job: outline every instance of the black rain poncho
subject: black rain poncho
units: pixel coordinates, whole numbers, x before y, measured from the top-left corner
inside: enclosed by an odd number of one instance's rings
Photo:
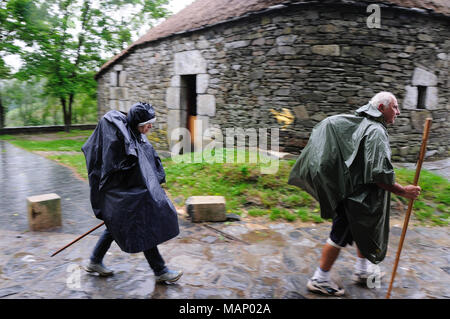
[[[289,177],[288,184],[299,186],[309,193],[320,203],[321,217],[326,219],[335,217],[337,205],[343,201],[347,217],[353,237],[361,253],[373,263],[378,263],[384,259],[387,249],[389,229],[390,193],[378,187],[375,183],[379,182],[391,185],[395,183],[395,176],[393,167],[390,160],[391,154],[387,130],[381,118],[375,118],[374,108],[367,104],[356,111],[358,115],[336,115],[327,118],[314,127],[309,140],[293,167]]]
[[[146,137],[137,130],[138,123],[146,122],[156,116],[151,105],[144,103],[133,104],[127,116],[118,111],[110,111],[102,117],[93,133],[82,147],[86,160],[90,189],[90,199],[95,216],[103,221],[118,245],[124,252],[135,253],[147,250],[178,235],[179,229],[176,210],[160,184],[165,182],[165,173],[160,158]]]

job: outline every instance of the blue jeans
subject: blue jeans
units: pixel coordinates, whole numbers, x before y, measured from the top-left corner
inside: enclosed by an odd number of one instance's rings
[[[90,260],[95,263],[101,263],[106,253],[114,240],[110,232],[106,228],[100,237],[91,255]],[[160,276],[168,271],[167,267],[165,266],[165,262],[158,250],[157,246],[154,247],[143,252],[145,257],[153,271],[156,276]]]

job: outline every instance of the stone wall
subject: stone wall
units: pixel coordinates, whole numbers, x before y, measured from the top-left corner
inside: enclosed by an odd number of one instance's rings
[[[429,155],[440,157],[449,156],[449,125],[450,91],[449,87],[450,31],[448,17],[434,16],[411,10],[381,7],[381,28],[367,28],[367,8],[348,5],[334,6],[323,6],[308,4],[252,15],[244,19],[225,23],[194,32],[176,35],[140,47],[103,73],[98,80],[99,117],[112,108],[126,111],[135,101],[146,101],[153,104],[157,111],[157,124],[150,138],[157,149],[168,149],[168,135],[172,129],[186,122],[182,76],[189,74],[197,74],[197,117],[207,126],[247,128],[280,127],[280,150],[297,154],[306,143],[314,125],[329,115],[352,112],[358,107],[365,104],[376,93],[383,90],[391,91],[398,97],[401,113],[395,125],[389,128],[393,157],[397,161],[416,161],[420,146],[424,119],[432,116],[433,122],[428,144]]]
[[[0,135],[13,134],[27,134],[44,133],[61,132],[65,130],[65,125],[54,125],[52,126],[37,126],[15,127],[8,127],[0,129]],[[70,130],[94,130],[97,125],[95,124],[75,124],[70,126]]]

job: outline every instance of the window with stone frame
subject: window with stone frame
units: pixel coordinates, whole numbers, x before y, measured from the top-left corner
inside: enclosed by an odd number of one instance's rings
[[[410,85],[405,85],[405,96],[403,102],[403,108],[411,110],[434,110],[439,108],[438,85],[438,78],[434,73],[430,71],[420,67],[415,67]]]

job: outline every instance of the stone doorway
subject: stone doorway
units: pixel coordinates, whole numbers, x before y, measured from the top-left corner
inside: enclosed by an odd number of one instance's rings
[[[174,74],[171,79],[170,87],[167,88],[166,95],[166,105],[168,109],[167,120],[167,135],[171,152],[179,154],[180,149],[175,149],[174,146],[181,147],[183,153],[193,150],[201,150],[206,142],[203,135],[209,126],[209,119],[215,116],[216,111],[215,96],[207,93],[210,80],[210,76],[207,72],[207,65],[206,61],[198,50],[195,50],[176,53],[174,57]],[[190,133],[190,138],[182,131]]]
[[[186,112],[186,115],[181,118],[186,118],[186,122],[184,127],[186,127],[190,133],[191,150],[194,146],[195,128],[195,121],[197,118],[197,100],[196,79],[196,75],[182,75],[180,81],[181,79],[181,98],[185,100],[180,102],[186,105],[186,108],[180,112]]]

